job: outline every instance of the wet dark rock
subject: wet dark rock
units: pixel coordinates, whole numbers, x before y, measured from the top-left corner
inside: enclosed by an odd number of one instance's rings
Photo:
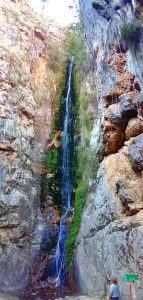
[[[125,206],[129,203],[134,203],[134,202],[133,198],[129,190],[127,189],[123,189],[119,191],[119,197],[121,202],[123,206]]]
[[[115,181],[116,189],[116,193],[118,194],[120,189],[123,187],[123,183],[122,180],[119,179]]]
[[[129,147],[128,154],[130,158],[132,165],[133,169],[136,171],[142,171],[143,169],[143,134],[140,135],[134,138],[133,139]]]
[[[57,238],[57,233],[56,226],[54,226],[48,229],[45,228],[45,231],[43,233],[42,242],[41,240],[40,246],[40,250],[42,255],[49,253],[54,246],[55,246]]]

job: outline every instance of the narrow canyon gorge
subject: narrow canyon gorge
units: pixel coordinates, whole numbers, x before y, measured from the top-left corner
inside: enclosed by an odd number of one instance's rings
[[[66,27],[59,26],[34,10],[26,0],[18,1],[2,0],[0,4],[0,154],[0,293],[0,299],[15,300],[44,300],[48,299],[103,300],[108,299],[108,289],[111,277],[117,277],[120,291],[120,300],[143,300],[143,152],[143,4],[142,0],[103,1],[78,0],[79,21]],[[124,274],[136,274],[139,280],[124,280]],[[130,282],[132,291],[129,287]]]

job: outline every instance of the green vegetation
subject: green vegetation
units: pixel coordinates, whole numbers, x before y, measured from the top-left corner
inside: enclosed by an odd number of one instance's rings
[[[70,28],[69,29],[66,40],[67,44],[67,53],[68,51],[69,55],[74,56],[74,69],[73,73],[74,73],[73,77],[73,81],[75,93],[78,99],[80,93],[82,78],[82,66],[83,62],[86,58],[86,54],[85,50],[84,43],[83,31],[81,25],[77,24],[78,25],[74,25]],[[79,100],[78,103],[79,104],[80,104]]]
[[[60,189],[61,167],[61,154],[60,141],[61,137],[60,132],[61,127],[62,109],[61,104],[62,100],[62,96],[65,83],[66,75],[66,61],[61,58],[61,61],[58,55],[55,61],[57,61],[55,66],[49,62],[46,67],[47,77],[47,81],[48,87],[51,92],[56,83],[57,89],[51,93],[52,100],[51,101],[53,105],[52,110],[53,108],[53,118],[51,126],[52,132],[50,136],[49,144],[51,144],[45,152],[43,162],[43,168],[46,169],[46,174],[44,173],[41,177],[41,204],[45,205],[49,198],[52,203],[59,208],[60,211],[62,205],[62,201]],[[57,78],[57,82],[54,82],[55,78]],[[54,44],[55,48],[56,46],[55,42]],[[62,61],[63,63],[61,67]],[[40,96],[41,98],[41,93]]]
[[[8,208],[6,204],[4,204],[1,200],[0,202],[0,217],[6,214],[8,210]]]
[[[143,29],[141,23],[137,22],[135,22],[131,24],[123,23],[120,27],[121,38],[128,43],[128,46],[132,45],[133,43],[136,47],[140,42],[140,37],[141,39]]]
[[[56,171],[55,170],[55,169],[59,169],[60,167],[60,162],[59,153],[58,149],[54,147],[54,149],[52,146],[51,148],[45,151],[45,157],[44,164],[47,168],[49,170],[52,172]]]
[[[48,203],[48,199],[53,202],[53,204],[59,208],[60,211],[62,205],[62,201],[60,189],[61,166],[60,144],[60,138],[55,142],[59,143],[58,148],[57,146],[53,144],[46,150],[45,150],[43,162],[43,167],[46,172],[41,177],[41,203]],[[53,139],[54,138],[55,130],[51,135],[51,139]]]
[[[49,145],[51,144],[45,152],[43,162],[43,168],[47,171],[41,177],[41,206],[52,202],[60,211],[62,203],[60,188],[61,168],[61,154],[60,141],[61,137],[60,133],[61,121],[62,110],[61,105],[62,99],[62,95],[64,87],[66,75],[66,61],[61,54],[63,49],[59,49],[57,44],[51,42],[50,46],[50,50],[47,50],[50,57],[50,59],[47,63],[46,68],[46,77],[47,79],[45,83],[46,88],[50,91],[50,97],[52,108],[53,113],[53,117],[51,127],[52,130],[49,141]],[[37,101],[41,99],[42,95],[41,92],[38,96]],[[55,65],[53,61],[56,54],[56,62]]]
[[[69,268],[71,267],[72,260],[74,252],[75,243],[79,229],[82,212],[86,201],[87,190],[89,179],[95,178],[96,176],[97,169],[94,163],[94,154],[90,146],[90,135],[92,127],[93,121],[93,112],[88,107],[95,101],[95,97],[94,93],[88,94],[84,88],[83,77],[84,70],[83,69],[83,62],[85,63],[87,57],[85,53],[84,44],[84,40],[83,36],[82,29],[79,25],[72,27],[68,35],[67,40],[68,50],[70,54],[74,56],[73,86],[74,96],[76,100],[73,106],[75,113],[76,118],[75,127],[75,137],[78,136],[78,142],[74,146],[73,171],[73,182],[75,189],[75,199],[74,207],[75,207],[73,219],[69,232],[68,237],[66,243],[66,261]],[[90,82],[93,80],[90,78]]]
[[[73,220],[71,225],[66,243],[66,262],[69,268],[70,267],[74,251],[75,243],[79,228],[82,211],[85,203],[86,195],[86,184],[82,180],[82,170],[83,172],[82,163],[82,157],[80,156],[81,152],[81,145],[80,147],[81,142],[77,142],[74,146],[73,169],[73,183],[75,187],[75,191],[74,204],[75,207]],[[73,81],[73,98],[76,100],[73,104],[73,109],[75,113],[75,135],[80,135],[81,128],[80,119],[80,95],[82,76],[82,64],[85,58],[84,41],[81,27],[78,25],[70,28],[67,37],[67,50],[70,55],[75,57],[74,58]]]
[[[61,117],[60,119],[62,113],[61,109],[62,95],[63,91],[63,87],[65,80],[66,76],[66,72],[64,71],[62,75],[61,80],[60,79],[57,92],[56,101],[54,103],[53,112],[54,110],[54,115],[51,126],[53,132],[60,129],[60,125],[61,121],[60,122]]]
[[[66,258],[67,264],[69,267],[73,256],[75,243],[79,228],[80,222],[81,214],[83,210],[86,198],[86,188],[84,183],[82,182],[80,182],[76,190],[75,195],[75,211],[72,224],[70,228],[70,230],[67,241],[66,242]]]
[[[98,154],[96,157],[90,147],[84,146],[85,147],[79,146],[77,146],[75,150],[74,164],[74,168],[73,172],[74,176],[74,185],[76,186],[75,195],[75,208],[73,220],[71,225],[66,243],[66,261],[69,268],[71,267],[72,260],[74,253],[75,243],[79,229],[82,212],[86,201],[88,185],[89,180],[96,178],[97,173],[99,166],[99,164],[102,158],[102,154]]]

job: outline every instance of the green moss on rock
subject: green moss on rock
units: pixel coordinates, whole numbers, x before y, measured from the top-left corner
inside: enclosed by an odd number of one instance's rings
[[[1,217],[7,213],[8,209],[7,205],[5,204],[1,201],[0,202],[0,217]]]
[[[79,229],[81,216],[84,206],[86,198],[86,187],[84,183],[82,182],[80,182],[76,190],[75,195],[75,209],[73,221],[69,231],[68,238],[66,242],[66,261],[68,266],[70,267],[72,260],[74,252],[75,243]]]
[[[133,45],[137,46],[140,42],[141,37],[143,32],[143,28],[142,26],[139,22],[135,22],[131,24],[125,23],[123,23],[120,27],[120,31],[121,37],[124,42],[126,42],[126,46],[131,47],[129,46]]]

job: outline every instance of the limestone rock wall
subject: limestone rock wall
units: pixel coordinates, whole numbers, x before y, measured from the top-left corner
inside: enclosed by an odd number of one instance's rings
[[[51,122],[53,113],[54,101],[57,89],[58,79],[62,70],[56,69],[53,59],[56,54],[57,64],[62,46],[63,48],[61,35],[63,34],[33,12],[29,6],[8,1],[4,1],[0,5],[0,109],[0,215],[0,263],[1,267],[0,278],[0,290],[3,291],[24,287],[27,283],[28,277],[28,267],[31,260],[39,249],[40,245],[40,231],[44,223],[39,212],[38,214],[40,186],[40,164],[43,150],[46,146],[47,139],[51,130]],[[63,58],[60,56],[61,63]]]
[[[97,151],[104,148],[104,157],[98,171],[96,181],[90,182],[86,205],[82,216],[80,229],[76,244],[74,260],[74,268],[77,284],[82,293],[102,296],[106,294],[110,276],[115,275],[118,279],[120,285],[121,299],[128,299],[129,295],[128,283],[122,280],[123,274],[128,273],[139,273],[140,279],[133,288],[133,299],[137,299],[141,300],[143,293],[142,278],[143,259],[142,261],[143,247],[142,243],[143,235],[143,201],[142,162],[142,135],[143,131],[142,112],[142,61],[141,56],[143,55],[142,36],[138,47],[130,44],[127,50],[122,47],[120,30],[120,26],[125,22],[130,22],[133,17],[137,17],[137,12],[138,2],[134,2],[134,10],[131,9],[130,5],[125,6],[118,14],[113,14],[109,21],[99,15],[92,7],[92,1],[79,0],[80,8],[84,28],[87,51],[92,59],[94,67],[94,72],[96,87],[98,113],[94,121],[93,128],[91,135],[91,146],[95,151],[95,156]]]

